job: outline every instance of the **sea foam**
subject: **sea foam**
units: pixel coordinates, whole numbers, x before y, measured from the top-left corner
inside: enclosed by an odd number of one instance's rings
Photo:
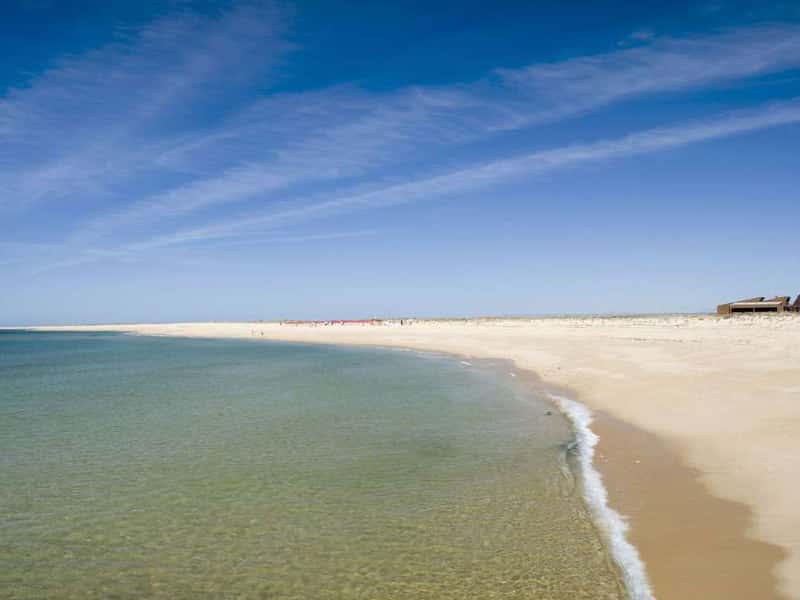
[[[606,538],[613,558],[620,570],[627,590],[631,600],[655,600],[647,576],[645,566],[637,550],[626,538],[626,533],[629,527],[623,516],[608,505],[607,492],[600,473],[594,468],[593,459],[598,437],[590,428],[593,417],[591,410],[584,405],[566,397],[554,394],[548,394],[564,414],[570,419],[576,432],[577,454],[582,477],[585,501],[598,528]]]

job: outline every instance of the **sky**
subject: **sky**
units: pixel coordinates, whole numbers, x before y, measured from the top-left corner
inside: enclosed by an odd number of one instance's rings
[[[800,3],[715,1],[569,2],[354,2],[6,0],[0,4],[0,325],[259,319],[686,312],[712,312],[718,303],[751,296],[800,294]]]

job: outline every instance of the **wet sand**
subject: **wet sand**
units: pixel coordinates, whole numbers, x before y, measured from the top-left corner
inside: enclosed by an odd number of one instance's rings
[[[674,447],[655,436],[604,413],[596,413],[592,428],[600,437],[595,456],[595,465],[604,477],[611,506],[627,517],[630,527],[628,538],[637,548],[645,564],[655,596],[660,600],[787,600],[778,592],[774,569],[787,553],[777,546],[751,539],[748,534],[752,526],[752,510],[745,505],[712,496],[699,480],[697,471],[685,465]]]

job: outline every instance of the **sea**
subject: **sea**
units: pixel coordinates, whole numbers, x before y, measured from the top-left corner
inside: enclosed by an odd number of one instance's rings
[[[55,333],[0,330],[0,599],[126,599],[419,600],[476,599],[607,600],[628,598],[624,569],[614,557],[606,527],[588,502],[575,425],[503,363],[478,363],[441,355],[405,351],[251,341],[151,337],[114,333]]]

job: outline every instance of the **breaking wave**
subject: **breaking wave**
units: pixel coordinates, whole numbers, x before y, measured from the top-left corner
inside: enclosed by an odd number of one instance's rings
[[[548,394],[551,398],[572,423],[576,433],[577,453],[580,470],[583,480],[584,500],[597,527],[606,538],[613,558],[620,570],[627,590],[631,600],[655,600],[647,576],[645,566],[637,550],[626,538],[626,533],[629,527],[623,516],[608,505],[607,492],[600,474],[593,465],[593,459],[598,437],[590,428],[593,417],[589,408],[580,403],[560,395]]]

